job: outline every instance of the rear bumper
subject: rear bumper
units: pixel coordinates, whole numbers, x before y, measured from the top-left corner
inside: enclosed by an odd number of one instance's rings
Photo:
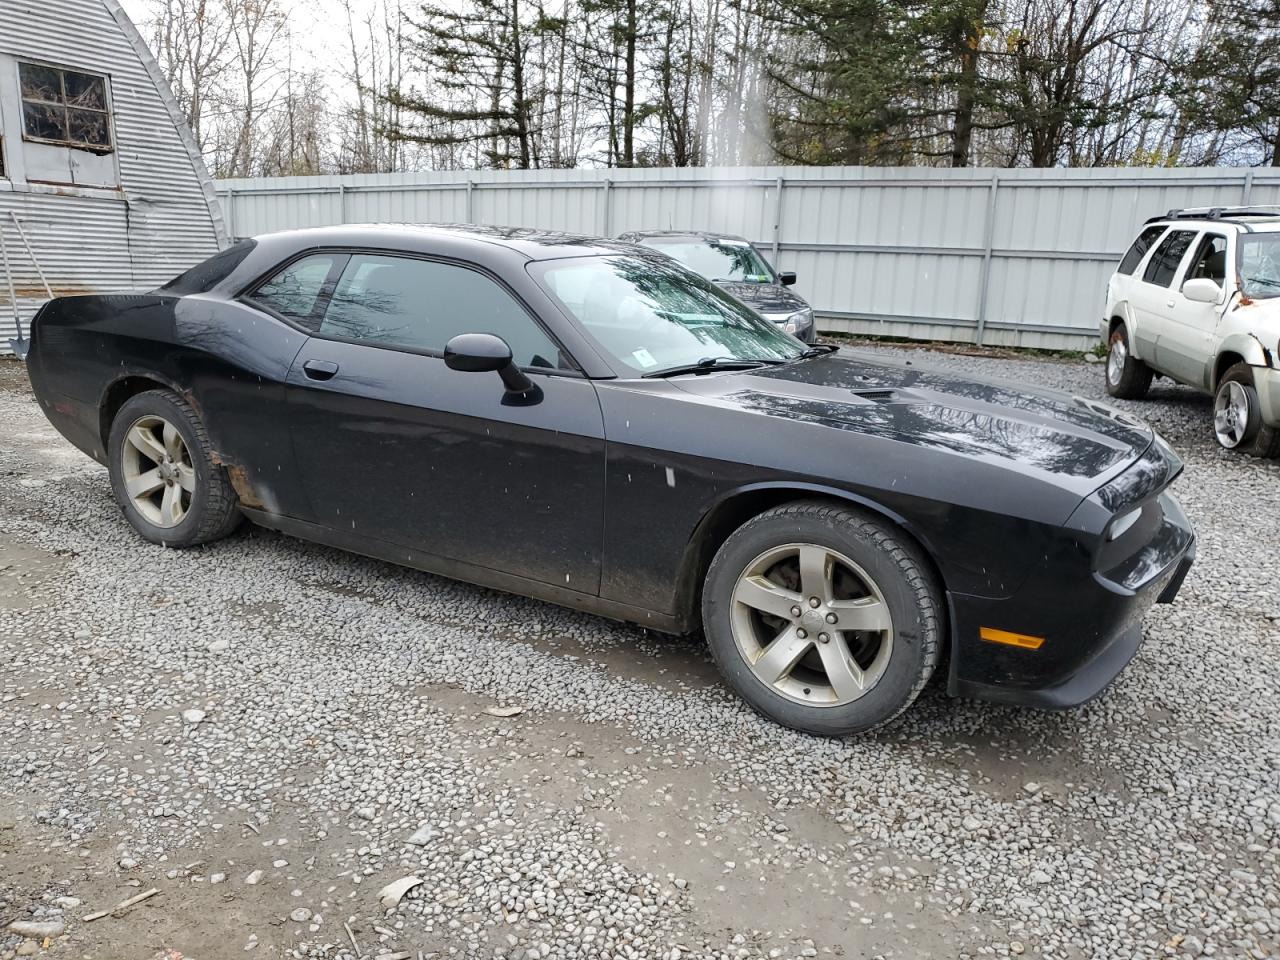
[[[953,656],[948,688],[952,695],[1047,709],[1067,709],[1099,696],[1133,658],[1143,641],[1142,619],[1154,604],[1173,602],[1195,558],[1195,532],[1175,499],[1166,492],[1159,495],[1149,507],[1160,514],[1147,544],[1112,569],[1104,571],[1082,570],[1064,543],[1062,556],[1048,558],[1013,597],[1001,600],[949,594],[953,631]],[[982,640],[979,632],[983,626],[1044,638],[1038,649],[1018,647]]]

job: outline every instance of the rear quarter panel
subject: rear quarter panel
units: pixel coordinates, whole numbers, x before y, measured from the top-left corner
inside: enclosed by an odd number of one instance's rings
[[[206,295],[174,297],[156,294],[64,298],[48,305],[34,324],[31,364],[33,388],[51,420],[75,445],[104,463],[108,424],[100,416],[114,389],[135,378],[154,380],[185,397],[202,417],[217,458],[231,469],[239,492],[248,505],[285,508],[275,500],[289,500],[296,489],[293,459],[284,422],[284,378],[307,336],[241,303]]]

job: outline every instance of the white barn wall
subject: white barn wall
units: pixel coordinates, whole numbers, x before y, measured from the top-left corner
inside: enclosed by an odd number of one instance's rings
[[[214,189],[159,71],[133,26],[115,0],[0,0],[0,119],[8,177],[0,177],[0,223],[24,325],[46,298],[42,283],[13,222],[15,214],[55,295],[151,289],[216,251],[226,240]],[[29,60],[108,77],[119,186],[109,187],[27,182],[25,172],[16,61]],[[12,334],[12,314],[0,263],[0,349]]]
[[[218,181],[229,231],[238,238],[288,228],[363,221],[462,222],[540,227],[602,236],[646,228],[699,228],[741,234],[758,243],[780,268],[799,273],[797,291],[813,303],[823,330],[968,341],[1041,347],[1083,347],[1096,338],[1106,279],[1144,220],[1176,206],[1280,203],[1280,171],[1237,169],[973,170],[828,167],[750,167],[746,168],[514,171],[459,171]]]

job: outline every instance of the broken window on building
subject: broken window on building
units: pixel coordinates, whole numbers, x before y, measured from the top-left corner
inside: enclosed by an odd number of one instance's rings
[[[104,153],[112,150],[109,107],[105,77],[26,62],[19,64],[24,135],[27,139]]]

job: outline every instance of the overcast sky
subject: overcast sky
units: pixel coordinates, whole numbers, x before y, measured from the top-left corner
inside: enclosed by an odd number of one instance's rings
[[[332,91],[341,98],[345,93],[344,73],[350,57],[347,35],[347,14],[342,0],[281,0],[281,7],[288,11],[295,69],[318,68],[328,77]],[[148,0],[121,0],[121,4],[146,40],[150,41]],[[381,7],[381,0],[349,0],[355,18],[365,18]]]

